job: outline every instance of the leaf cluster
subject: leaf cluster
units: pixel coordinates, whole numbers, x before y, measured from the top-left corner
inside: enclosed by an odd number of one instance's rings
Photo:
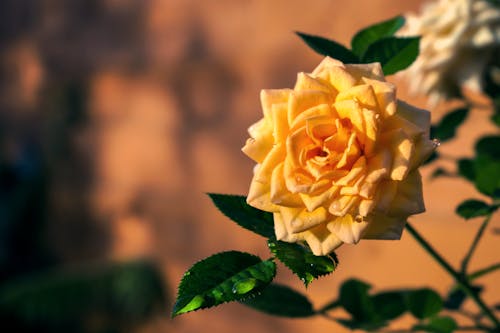
[[[308,248],[299,244],[286,243],[275,239],[272,214],[258,210],[248,205],[245,197],[235,195],[209,194],[216,207],[220,209],[223,214],[242,227],[268,239],[267,243],[272,257],[267,260],[263,260],[256,256],[245,252],[233,251],[219,253],[200,261],[191,267],[184,275],[179,286],[177,299],[172,312],[173,317],[184,313],[219,305],[226,302],[239,301],[249,306],[275,315],[290,316],[308,316],[313,314],[311,304],[306,297],[288,287],[272,283],[276,273],[276,267],[275,260],[279,260],[287,267],[307,286],[315,279],[329,274],[335,270],[338,261],[334,253],[327,256],[314,256]]]
[[[409,67],[417,58],[419,51],[419,45],[420,37],[395,37],[394,34],[404,25],[405,21],[404,17],[400,16],[395,17],[380,23],[372,25],[358,32],[351,40],[351,50],[337,42],[323,37],[307,34],[300,32],[296,32],[299,37],[312,49],[321,55],[328,56],[349,64],[365,64],[377,62],[381,64],[383,71],[385,75],[390,75]]]
[[[355,279],[351,279],[341,284],[339,298],[324,307],[325,310],[330,310],[333,303],[337,307],[341,307],[349,313],[350,319],[336,319],[337,322],[346,327],[352,329],[360,329],[369,331],[378,330],[388,325],[392,319],[393,320],[409,312],[419,322],[412,328],[430,332],[440,332],[445,333],[452,332],[457,326],[454,320],[448,317],[439,316],[439,312],[443,309],[443,301],[438,293],[431,289],[427,288],[383,291],[375,294],[369,294],[371,287],[370,283]],[[429,328],[439,326],[440,330],[436,331]],[[445,328],[444,322],[449,323],[449,329]]]

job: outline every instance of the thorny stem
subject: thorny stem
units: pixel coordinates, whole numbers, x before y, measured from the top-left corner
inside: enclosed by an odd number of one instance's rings
[[[468,280],[464,276],[460,274],[429,244],[408,222],[405,227],[409,232],[428,254],[440,264],[442,268],[454,278],[456,282],[466,293],[478,306],[489,320],[495,325],[495,329],[500,332],[500,322],[493,313],[473,289]]]

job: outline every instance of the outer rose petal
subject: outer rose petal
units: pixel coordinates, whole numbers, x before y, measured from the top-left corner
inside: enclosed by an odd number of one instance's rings
[[[425,207],[423,199],[421,176],[417,169],[409,174],[403,181],[397,182],[397,187],[395,196],[387,211],[388,216],[407,216],[421,213],[425,211]]]
[[[342,242],[336,235],[332,233],[323,225],[318,225],[318,226],[300,234],[303,238],[308,244],[313,254],[318,256],[325,255],[330,253],[342,244]]]
[[[396,240],[400,239],[403,230],[406,223],[406,217],[390,217],[380,213],[374,215],[371,220],[362,237],[364,239],[373,239],[392,240]]]
[[[273,142],[274,140],[272,134],[272,124],[264,118],[258,122],[251,126],[248,131],[251,137],[247,141],[245,145],[242,149],[244,153],[258,163],[261,163],[265,158],[268,153],[272,148]]]
[[[270,188],[269,184],[264,184],[256,181],[252,181],[250,187],[249,192],[247,196],[247,203],[251,206],[264,211],[273,212],[278,210],[278,206],[277,206],[271,202],[270,193]]]
[[[320,207],[315,210],[310,212],[303,208],[295,208],[281,207],[280,209],[281,217],[287,228],[290,232],[294,233],[298,233],[311,228],[320,224],[326,220],[328,215],[326,208]]]
[[[341,217],[337,217],[334,221],[327,224],[327,228],[334,234],[343,242],[349,244],[353,244],[357,243],[360,239],[365,230],[369,224],[368,222],[356,222],[350,214],[346,214],[345,216]]]

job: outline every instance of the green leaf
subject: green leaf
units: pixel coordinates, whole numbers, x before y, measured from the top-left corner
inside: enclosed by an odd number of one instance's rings
[[[475,183],[476,188],[482,193],[492,197],[500,197],[500,171],[500,159],[495,159],[487,155],[478,155],[474,162],[475,174],[476,174]]]
[[[482,193],[495,198],[500,198],[500,192],[500,136],[487,136],[480,139],[477,143],[475,147],[477,157],[474,162],[475,174],[476,174],[475,181],[476,188]]]
[[[389,291],[376,294],[372,297],[372,301],[376,310],[377,314],[381,317],[382,320],[391,320],[396,318],[403,314],[407,310],[404,296],[406,292],[394,291]]]
[[[453,288],[448,294],[446,299],[443,304],[445,309],[454,310],[458,310],[461,306],[467,297],[467,295],[462,289],[458,288]]]
[[[435,315],[441,310],[443,306],[443,302],[439,294],[434,291],[430,289],[425,288],[411,291],[406,294],[406,303],[409,310],[416,318],[421,319],[427,318]]]
[[[405,38],[395,37],[388,37],[379,40],[368,47],[362,59],[363,63],[379,62],[381,64],[384,74],[387,75],[393,74],[410,66],[414,62],[418,55],[419,51],[419,45],[420,37],[409,37]]]
[[[345,310],[351,314],[352,318],[347,320],[343,319],[337,321],[341,324],[352,329],[374,330],[386,326],[389,321],[398,317],[404,313],[407,309],[405,297],[408,291],[388,291],[379,293],[369,297],[368,292],[371,286],[363,281],[353,279],[345,282],[340,288],[339,303]]]
[[[474,161],[471,159],[461,159],[457,161],[458,165],[458,170],[459,174],[468,180],[472,182],[476,181],[475,180],[475,172]]]
[[[306,296],[286,286],[277,284],[270,284],[258,295],[254,297],[246,299],[240,302],[259,311],[276,316],[291,317],[308,317],[315,314],[311,303]]]
[[[496,126],[500,126],[500,112],[497,111],[497,112],[492,115],[490,119],[491,119],[491,120]]]
[[[295,33],[312,49],[321,55],[328,56],[341,61],[345,63],[358,63],[360,62],[357,56],[344,46],[332,40],[327,39],[319,36],[311,35],[299,32]]]
[[[466,219],[468,219],[481,216],[485,216],[489,214],[494,208],[484,202],[479,200],[470,199],[463,202],[457,207],[456,212],[457,214]]]
[[[242,227],[262,236],[266,238],[275,238],[274,227],[274,222],[272,213],[262,211],[248,205],[244,196],[230,195],[208,193],[209,197],[211,198],[215,205],[222,213]]]
[[[295,274],[299,277],[306,287],[316,278],[327,275],[334,271],[339,263],[335,253],[325,256],[316,256],[307,248],[298,244],[272,240],[268,240],[268,245],[270,250],[273,254],[277,258]]]
[[[372,322],[376,317],[376,313],[374,305],[367,291],[372,287],[370,285],[362,281],[354,279],[350,279],[342,284],[340,291],[339,300],[344,309],[351,314],[354,320],[362,322]]]
[[[256,294],[269,284],[274,278],[276,271],[276,265],[272,260],[263,261],[258,257],[247,253],[234,251],[230,251],[216,254],[197,263],[188,270],[184,275],[179,287],[177,299],[172,312],[172,316],[176,316],[184,313],[218,305],[225,302],[240,300]]]
[[[436,333],[452,333],[457,329],[458,325],[452,317],[446,316],[440,316],[438,317],[434,317],[429,320],[427,324],[418,324],[413,327],[414,330],[422,330],[427,332]]]
[[[477,156],[484,155],[488,156],[494,159],[500,159],[500,136],[488,136],[481,138],[476,144],[475,148]]]
[[[466,108],[460,108],[450,112],[445,115],[437,125],[431,127],[431,138],[437,139],[441,142],[445,142],[451,139],[455,136],[457,128],[464,122],[468,114],[469,110]]]
[[[402,16],[397,16],[390,19],[370,26],[358,32],[353,38],[351,42],[352,52],[361,58],[370,45],[384,37],[388,37],[392,36],[403,26],[405,22],[405,18]]]

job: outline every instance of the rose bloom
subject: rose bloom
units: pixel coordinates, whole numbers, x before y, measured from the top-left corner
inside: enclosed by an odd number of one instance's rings
[[[274,226],[277,239],[288,242],[306,242],[315,255],[326,255],[344,243],[353,244],[362,239],[399,239],[408,216],[424,211],[421,178],[417,168],[430,154],[436,146],[429,138],[430,113],[397,100],[395,86],[385,80],[380,64],[344,64],[327,56],[311,74],[299,73],[294,89],[264,90],[260,93],[264,117],[249,128],[250,136],[242,150],[257,163],[247,198],[248,205],[274,214]]]
[[[459,95],[461,87],[466,87],[474,91],[481,91],[482,81],[482,75],[489,63],[496,60],[498,66],[498,59],[493,59],[494,50],[499,48],[500,42],[500,8],[493,5],[485,0],[441,0],[424,5],[421,15],[408,15],[406,27],[402,30],[404,35],[421,35],[420,54],[418,58],[406,73],[412,91],[429,95],[430,104],[436,104],[438,101]]]

